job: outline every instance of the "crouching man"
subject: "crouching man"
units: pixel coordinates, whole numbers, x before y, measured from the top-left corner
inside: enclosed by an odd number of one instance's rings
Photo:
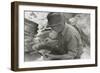
[[[47,17],[48,21],[48,23],[47,27],[51,27],[53,31],[55,31],[57,34],[57,38],[56,38],[58,41],[58,46],[56,47],[60,48],[57,50],[63,50],[62,53],[63,54],[54,54],[50,53],[46,55],[48,56],[47,59],[50,60],[54,60],[58,59],[56,60],[61,59],[65,60],[70,59],[80,59],[80,57],[82,53],[82,45],[81,38],[79,33],[72,25],[68,24],[65,23],[65,19],[63,14],[59,13],[54,12],[56,13],[51,12],[53,13],[49,13]],[[56,51],[55,53],[57,53]]]

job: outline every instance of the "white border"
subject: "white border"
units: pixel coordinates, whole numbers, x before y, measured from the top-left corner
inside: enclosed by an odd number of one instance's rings
[[[20,25],[19,30],[19,56],[18,54],[19,60],[19,68],[26,68],[30,67],[28,68],[33,67],[31,68],[38,67],[42,67],[55,66],[70,65],[75,65],[90,64],[95,64],[95,10],[90,9],[86,9],[72,8],[68,8],[54,7],[45,7],[41,6],[43,7],[39,6],[29,6],[25,5],[27,6],[24,5],[20,5],[19,8],[19,27]],[[24,62],[24,10],[40,11],[47,11],[51,12],[49,11],[56,12],[62,12],[77,13],[90,13],[91,15],[91,31],[90,29],[91,33],[91,58],[89,59],[73,60],[67,60],[53,61],[38,61],[28,62]]]

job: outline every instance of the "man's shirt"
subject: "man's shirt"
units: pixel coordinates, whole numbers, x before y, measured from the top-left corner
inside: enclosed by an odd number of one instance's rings
[[[76,30],[72,25],[68,24],[65,24],[65,26],[64,30],[60,33],[58,35],[59,45],[58,43],[59,47],[58,45],[59,49],[62,49],[63,53],[64,55],[64,53],[67,54],[66,56],[66,60],[68,55],[68,58],[72,59],[75,58],[80,58],[80,56],[82,53],[82,43],[80,35],[78,31],[77,32],[77,28]],[[60,38],[59,36],[60,34]],[[62,34],[62,38],[61,36]]]

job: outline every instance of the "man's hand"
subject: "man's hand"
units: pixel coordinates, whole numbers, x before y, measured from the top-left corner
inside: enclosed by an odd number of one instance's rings
[[[62,60],[73,59],[73,57],[68,55],[69,54],[58,55],[48,54],[44,55],[47,57],[44,59],[49,60]]]
[[[57,55],[49,54],[45,54],[45,59],[48,60],[53,60],[62,59],[63,55]]]
[[[44,60],[50,60],[55,59],[55,56],[51,54],[45,54],[44,56]]]

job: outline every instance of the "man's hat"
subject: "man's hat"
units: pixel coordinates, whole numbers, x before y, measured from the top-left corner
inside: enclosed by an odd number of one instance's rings
[[[59,21],[64,21],[64,15],[62,13],[56,12],[53,12],[49,13],[47,17],[48,21],[48,23],[47,27],[58,25],[57,23],[61,22]]]

